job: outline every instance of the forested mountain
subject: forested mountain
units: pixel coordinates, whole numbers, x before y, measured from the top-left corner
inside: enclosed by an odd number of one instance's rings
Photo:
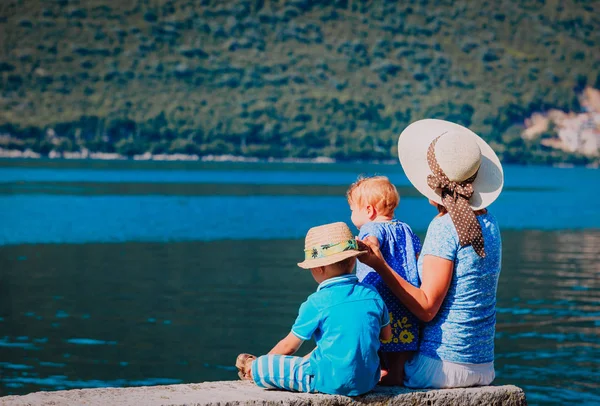
[[[486,138],[506,162],[587,162],[592,159],[565,153],[522,138],[523,121],[534,112],[552,109],[580,112],[578,93],[586,86],[600,87],[600,13],[594,0],[385,1],[235,0],[192,1],[144,0],[3,0],[0,4],[0,147],[7,149],[31,149],[38,152],[88,150],[120,153],[129,156],[149,151],[153,153],[222,154],[261,157],[331,157],[337,159],[387,159],[394,156],[397,136],[410,122],[422,118],[443,118],[466,125]]]

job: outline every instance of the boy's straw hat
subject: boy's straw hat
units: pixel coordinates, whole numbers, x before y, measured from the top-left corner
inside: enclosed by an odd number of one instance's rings
[[[428,160],[428,150],[433,141],[437,139],[434,147],[435,157],[441,169],[450,181],[459,183],[477,174],[472,183],[473,193],[468,202],[473,210],[483,209],[491,204],[499,195],[503,186],[503,172],[501,164],[496,154],[488,144],[473,132],[462,126],[448,121],[433,119],[424,119],[411,124],[401,133],[398,143],[399,158],[405,174],[416,189],[425,196],[439,204],[443,205],[441,196],[428,185],[428,176],[433,175]]]
[[[305,239],[305,260],[297,265],[300,267],[307,269],[334,264],[348,258],[357,256],[366,252],[359,250],[356,240],[348,226],[342,222],[337,222],[311,228],[308,232]]]

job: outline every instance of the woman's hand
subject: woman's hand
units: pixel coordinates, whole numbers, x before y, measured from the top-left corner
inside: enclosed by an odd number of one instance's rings
[[[357,239],[359,250],[366,250],[366,253],[358,256],[358,260],[362,263],[372,268],[378,272],[385,266],[385,261],[381,252],[379,248],[379,245],[372,242],[367,239],[361,240]]]
[[[436,316],[449,288],[452,278],[454,262],[450,260],[429,255],[424,255],[423,262],[422,280],[420,288],[415,287],[405,280],[391,268],[384,259],[378,246],[366,239],[358,241],[359,249],[367,249],[367,253],[357,256],[358,260],[375,270],[397,298],[417,317],[422,321],[429,322]]]

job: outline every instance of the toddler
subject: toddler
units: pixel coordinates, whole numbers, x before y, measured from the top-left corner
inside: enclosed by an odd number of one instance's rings
[[[378,246],[388,264],[403,278],[414,286],[420,285],[417,268],[417,258],[421,248],[419,239],[408,225],[394,218],[394,212],[399,202],[399,195],[393,184],[384,176],[359,178],[348,190],[347,197],[352,213],[351,218],[353,223],[359,230],[359,239],[369,241]],[[392,339],[382,340],[381,352],[383,369],[381,383],[385,385],[402,385],[404,376],[404,363],[418,346],[419,321],[396,297],[373,269],[359,262],[356,273],[360,282],[371,285],[380,293],[390,312]]]
[[[357,256],[365,252],[360,250],[353,234],[345,223],[339,222],[312,228],[308,231],[305,241],[305,260],[298,264],[301,268],[309,269],[318,286],[317,290],[301,305],[298,316],[288,336],[281,340],[268,354],[257,358],[249,354],[240,354],[236,361],[240,378],[251,380],[260,387],[281,389],[302,392],[316,392],[352,396],[361,395],[373,389],[380,379],[380,364],[378,354],[381,340],[391,339],[388,311],[381,297],[372,286],[360,284],[353,273]],[[312,338],[316,340],[316,348],[304,358],[293,356],[303,342]]]

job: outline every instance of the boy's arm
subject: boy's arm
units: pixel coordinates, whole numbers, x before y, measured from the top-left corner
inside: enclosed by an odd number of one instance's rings
[[[292,333],[290,333],[270,350],[268,354],[285,355],[291,355],[295,353],[299,349],[303,342],[302,340]]]
[[[380,333],[379,337],[381,341],[386,342],[390,342],[393,336],[392,331],[391,325],[390,314],[386,305],[382,299],[381,303],[382,307],[381,322],[381,326]]]
[[[392,331],[391,326],[392,325],[388,324],[382,328],[380,332],[380,340],[384,341],[388,341],[392,339]]]

